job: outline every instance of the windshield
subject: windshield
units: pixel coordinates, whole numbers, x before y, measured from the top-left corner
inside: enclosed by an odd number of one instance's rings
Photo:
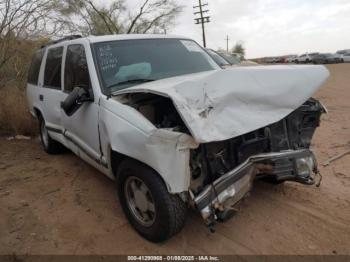
[[[109,94],[113,92],[143,83],[176,76],[219,69],[217,65],[203,49],[198,44],[191,40],[171,39],[141,39],[137,40],[124,40],[96,43],[93,46],[97,66],[103,90]]]

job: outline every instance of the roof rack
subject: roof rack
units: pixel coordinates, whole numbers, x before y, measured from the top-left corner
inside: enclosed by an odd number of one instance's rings
[[[42,48],[52,45],[65,41],[70,40],[79,39],[77,38],[82,38],[82,36],[80,35],[69,35],[71,36],[67,36],[60,39],[51,41],[41,46],[41,48]]]

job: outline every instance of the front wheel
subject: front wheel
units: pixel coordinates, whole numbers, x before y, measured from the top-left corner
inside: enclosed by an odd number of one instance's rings
[[[166,186],[161,178],[155,171],[141,163],[134,160],[125,160],[118,169],[117,179],[118,193],[123,210],[130,223],[139,234],[150,241],[155,242],[161,242],[167,240],[180,231],[183,227],[186,219],[187,207],[185,203],[176,195],[169,194]]]

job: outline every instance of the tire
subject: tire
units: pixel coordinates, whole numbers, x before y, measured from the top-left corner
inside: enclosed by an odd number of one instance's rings
[[[127,159],[122,162],[118,169],[117,178],[117,186],[120,203],[127,218],[132,226],[138,233],[149,241],[157,243],[165,241],[181,231],[186,220],[187,208],[186,204],[181,200],[179,196],[169,194],[166,185],[160,177],[157,172],[143,164],[135,160]],[[143,199],[140,195],[140,192],[143,192]],[[146,205],[144,201],[148,203]]]
[[[58,142],[52,139],[49,134],[46,126],[45,121],[41,115],[37,118],[39,118],[39,129],[40,139],[45,152],[49,154],[55,155],[61,153],[63,150],[63,146]]]

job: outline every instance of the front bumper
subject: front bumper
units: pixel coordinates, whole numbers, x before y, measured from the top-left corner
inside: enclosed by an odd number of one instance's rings
[[[280,173],[284,180],[292,180],[306,184],[315,184],[314,174],[317,173],[317,164],[313,152],[309,150],[289,150],[284,152],[260,154],[252,156],[234,169],[222,176],[204,189],[199,195],[194,198],[194,202],[197,208],[201,213],[204,219],[208,219],[214,215],[215,217],[216,210],[220,212],[232,207],[244,197],[250,190],[256,175],[262,174],[278,176]],[[277,164],[287,160],[290,164],[288,169],[281,170],[281,167]],[[285,175],[288,170],[288,176]]]

